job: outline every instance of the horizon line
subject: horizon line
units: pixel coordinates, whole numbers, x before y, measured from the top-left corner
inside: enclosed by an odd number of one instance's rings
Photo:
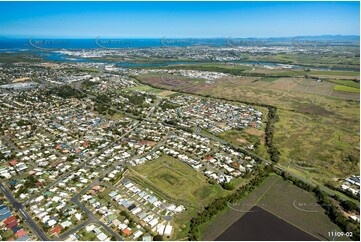
[[[95,37],[85,36],[80,37],[72,36],[14,36],[0,35],[0,39],[22,39],[43,38],[47,38],[52,39],[52,38],[75,39],[94,39],[98,38],[105,39],[110,39],[114,38],[123,39],[174,39],[226,39],[230,38],[237,39],[251,39],[249,38],[258,39],[262,39],[281,38],[285,38],[308,37],[338,37],[336,36],[345,37],[360,37],[360,34],[321,34],[319,35],[303,35],[287,36],[283,36],[275,37],[277,36],[259,37],[241,37],[229,36],[207,37],[170,37],[166,36],[154,37],[124,37],[112,36],[114,37],[106,36],[93,36]]]

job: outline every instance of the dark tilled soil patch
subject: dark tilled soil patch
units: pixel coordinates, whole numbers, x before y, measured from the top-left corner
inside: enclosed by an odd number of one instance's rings
[[[332,112],[331,112],[320,106],[309,104],[306,105],[298,106],[297,105],[296,110],[300,112],[309,114],[324,115],[330,115],[334,113]]]
[[[314,241],[318,239],[294,226],[279,218],[258,206],[254,206],[250,211],[243,216],[236,222],[230,226],[227,230],[216,239],[216,241]]]

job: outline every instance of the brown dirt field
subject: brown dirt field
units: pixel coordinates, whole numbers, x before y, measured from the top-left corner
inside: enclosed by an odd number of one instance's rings
[[[187,87],[191,85],[194,85],[194,83],[189,80],[172,78],[163,78],[163,79],[160,77],[146,76],[148,77],[142,77],[142,81],[143,80],[146,82],[165,87],[178,89],[181,88]]]
[[[171,77],[166,77],[160,78],[162,77],[146,76],[141,77],[141,78],[144,82],[152,84],[156,86],[164,87],[166,88],[170,88],[173,90],[196,93],[202,92],[212,87],[215,84],[203,83],[199,83],[193,80],[182,77],[179,77],[179,78],[175,76]],[[172,93],[174,92],[170,92],[170,94]]]
[[[263,131],[255,128],[249,128],[251,127],[247,128],[246,127],[245,132],[251,135],[257,136],[259,137],[263,135],[264,133]]]
[[[18,82],[22,82],[32,80],[28,77],[24,77],[22,78],[18,78],[14,80],[13,79],[13,83]]]
[[[310,80],[301,79],[297,78],[299,79],[292,80],[295,85],[292,85],[292,88],[290,88],[290,91],[301,93],[315,94],[324,96],[328,96],[332,90],[335,84],[326,82],[322,83],[318,83],[314,81]]]
[[[345,99],[356,100],[360,100],[360,94],[358,93],[352,93],[336,91],[332,91],[331,95],[332,97],[336,97]]]
[[[258,77],[228,77],[226,78],[222,78],[217,81],[217,83],[227,83],[238,86],[256,86],[257,84],[256,82],[252,82],[258,79]]]
[[[296,84],[290,91],[296,92],[299,93],[305,93],[304,91],[306,87],[307,86],[297,84],[295,83]]]
[[[292,78],[292,81],[298,84],[306,87],[310,87],[315,88],[313,87],[318,87],[322,86],[326,84],[326,82],[320,81],[319,82],[313,79],[297,78]]]
[[[168,96],[175,93],[176,92],[168,91],[162,91],[164,92],[160,92],[158,95],[163,97]]]
[[[154,147],[157,143],[153,141],[147,141],[149,145],[149,146]]]
[[[204,83],[200,84],[195,84],[195,86],[194,83],[193,83],[185,87],[181,88],[182,91],[194,93],[200,93],[207,90],[212,88],[213,84]]]
[[[315,94],[319,95],[328,96],[333,89],[334,85],[335,84],[329,83],[325,83],[324,85],[316,86],[309,86],[304,89],[305,94],[306,93]]]
[[[256,87],[268,89],[273,88],[272,85],[274,83],[268,82],[258,81],[254,83],[258,86]]]
[[[289,90],[291,91],[292,89],[298,85],[298,84],[293,81],[292,78],[279,78],[271,83],[270,87],[275,89],[284,90],[288,91]]]
[[[238,142],[241,144],[245,144],[248,143],[246,139],[242,138],[238,138],[237,141]]]

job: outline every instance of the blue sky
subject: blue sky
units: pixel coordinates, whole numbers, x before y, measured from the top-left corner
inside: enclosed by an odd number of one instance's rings
[[[150,3],[144,2],[0,2],[0,36],[17,37],[93,38],[97,36],[106,37],[141,38],[178,37],[192,37],[196,38],[209,37],[287,37],[291,36],[335,34],[348,35],[359,35],[360,23],[360,9],[359,2],[154,2]]]

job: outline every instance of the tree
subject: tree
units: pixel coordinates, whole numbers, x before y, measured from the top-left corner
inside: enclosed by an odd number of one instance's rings
[[[157,235],[155,236],[154,236],[153,240],[156,241],[163,241],[163,237],[161,235]]]
[[[357,204],[353,203],[352,201],[346,200],[344,202],[343,200],[340,204],[342,207],[348,211],[352,212],[353,211],[357,211],[359,210],[359,206],[358,208]]]
[[[233,190],[235,188],[233,184],[229,183],[223,183],[222,187],[227,190]]]

